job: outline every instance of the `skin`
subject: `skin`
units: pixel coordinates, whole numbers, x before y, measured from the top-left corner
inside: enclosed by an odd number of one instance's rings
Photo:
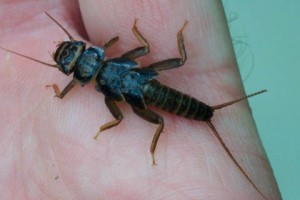
[[[125,118],[118,126],[103,133],[96,142],[93,138],[100,126],[113,119],[104,103],[104,96],[94,89],[94,83],[82,88],[77,86],[62,100],[53,97],[54,93],[51,88],[46,89],[44,85],[57,83],[61,89],[72,79],[56,70],[2,51],[0,51],[0,96],[1,102],[0,139],[0,192],[3,199],[171,199],[264,199],[245,178],[229,158],[205,123],[184,119],[152,108],[165,118],[165,128],[158,142],[156,153],[157,166],[152,166],[149,149],[152,137],[157,127],[136,116],[127,104],[118,104]],[[56,50],[53,41],[67,40],[67,36],[42,12],[47,11],[56,19],[78,40],[89,38],[92,44],[101,45],[113,37],[120,36],[120,41],[108,50],[108,57],[115,57],[140,45],[131,30],[135,18],[138,18],[138,28],[150,44],[151,53],[139,60],[143,66],[167,58],[178,57],[176,34],[186,19],[189,23],[183,34],[185,39],[188,59],[183,67],[162,72],[159,78],[161,82],[193,96],[211,105],[216,105],[245,95],[239,74],[222,6],[220,1],[192,1],[186,2],[178,0],[170,1],[136,1],[132,0],[114,1],[70,1],[11,1],[5,0],[0,2],[0,45],[5,47],[49,63],[53,63],[48,52]],[[269,199],[281,199],[278,188],[255,126],[248,103],[244,101],[216,112],[212,120],[224,141],[236,159],[263,194]],[[263,95],[254,98],[264,98]]]

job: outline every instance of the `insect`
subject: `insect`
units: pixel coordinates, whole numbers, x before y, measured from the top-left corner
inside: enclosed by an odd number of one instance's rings
[[[162,84],[157,79],[160,71],[166,70],[183,66],[187,58],[182,32],[188,23],[187,20],[177,34],[177,40],[180,58],[174,58],[161,61],[151,64],[146,67],[140,67],[136,59],[149,53],[149,44],[137,28],[137,20],[135,20],[132,30],[134,34],[141,44],[141,46],[124,53],[121,57],[109,59],[105,59],[105,51],[118,41],[119,37],[114,37],[101,47],[96,46],[92,46],[86,49],[86,43],[74,39],[69,32],[46,12],[46,15],[58,25],[68,36],[70,41],[62,41],[53,55],[53,58],[56,64],[49,64],[7,49],[0,46],[0,48],[4,50],[51,67],[56,68],[66,75],[73,73],[73,78],[61,92],[57,84],[47,85],[53,88],[57,97],[62,99],[72,88],[78,84],[83,86],[92,81],[96,81],[96,89],[105,95],[105,104],[115,119],[101,126],[99,131],[94,137],[96,140],[101,132],[118,125],[122,121],[123,117],[122,113],[115,102],[125,102],[129,103],[135,113],[142,118],[147,121],[158,125],[151,144],[150,149],[152,160],[152,164],[156,165],[154,154],[158,140],[164,128],[164,119],[158,114],[147,107],[152,105],[166,111],[186,118],[205,122],[210,128],[233,162],[245,177],[259,193],[263,196],[262,194],[236,160],[228,149],[211,121],[214,111],[225,107],[262,93],[267,91],[263,90],[216,106],[210,106],[190,96]]]

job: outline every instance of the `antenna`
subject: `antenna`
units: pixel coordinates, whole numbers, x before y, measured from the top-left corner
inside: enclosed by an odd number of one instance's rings
[[[34,61],[50,67],[58,68],[59,67],[55,64],[49,64],[45,62],[41,61],[31,57],[21,54],[5,48],[0,46],[0,49],[2,49],[9,52],[28,59],[31,60],[33,60]]]
[[[68,31],[56,20],[49,14],[46,12],[45,13],[46,15],[60,27],[68,36],[71,42],[72,41],[76,41],[74,39]]]

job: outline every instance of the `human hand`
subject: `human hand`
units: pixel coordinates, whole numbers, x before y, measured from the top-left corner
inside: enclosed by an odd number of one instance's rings
[[[134,115],[129,106],[119,104],[124,116],[120,125],[101,134],[98,141],[92,139],[100,126],[113,119],[104,103],[104,98],[91,84],[83,88],[76,87],[62,100],[53,97],[53,90],[44,88],[46,84],[57,83],[61,88],[71,80],[58,71],[2,51],[0,55],[1,119],[0,151],[1,161],[0,189],[3,199],[262,199],[229,158],[205,124],[185,119],[157,110],[165,119],[165,128],[160,138],[156,151],[157,166],[152,166],[149,149],[152,138],[157,126],[149,123]],[[180,68],[163,72],[159,80],[168,85],[202,100],[210,105],[215,105],[244,95],[221,3],[217,1],[136,1],[131,0],[119,1],[80,1],[79,6],[73,1],[56,0],[33,3],[29,1],[1,1],[0,7],[4,8],[0,16],[0,45],[43,61],[51,62],[47,51],[56,49],[52,41],[67,40],[66,35],[42,12],[47,11],[56,19],[78,40],[85,36],[84,27],[92,44],[99,45],[115,36],[120,36],[120,41],[108,50],[109,57],[115,57],[139,45],[131,30],[135,18],[139,18],[138,27],[150,44],[151,53],[139,60],[143,66],[167,58],[178,57],[176,34],[186,19],[189,23],[184,33],[188,59],[185,65]],[[247,103],[243,102],[216,112],[213,121],[224,141],[249,176],[268,199],[280,199],[276,183],[257,134],[256,128]],[[84,25],[80,21],[80,10]]]

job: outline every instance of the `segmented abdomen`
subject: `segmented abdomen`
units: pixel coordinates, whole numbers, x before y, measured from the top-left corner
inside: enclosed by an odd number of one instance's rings
[[[145,103],[148,105],[152,105],[161,109],[168,112],[173,113],[180,116],[191,119],[204,121],[209,119],[213,116],[213,111],[211,107],[200,101],[190,96],[171,88],[161,84],[158,81],[154,80],[146,84],[142,85],[142,92],[144,96]]]

